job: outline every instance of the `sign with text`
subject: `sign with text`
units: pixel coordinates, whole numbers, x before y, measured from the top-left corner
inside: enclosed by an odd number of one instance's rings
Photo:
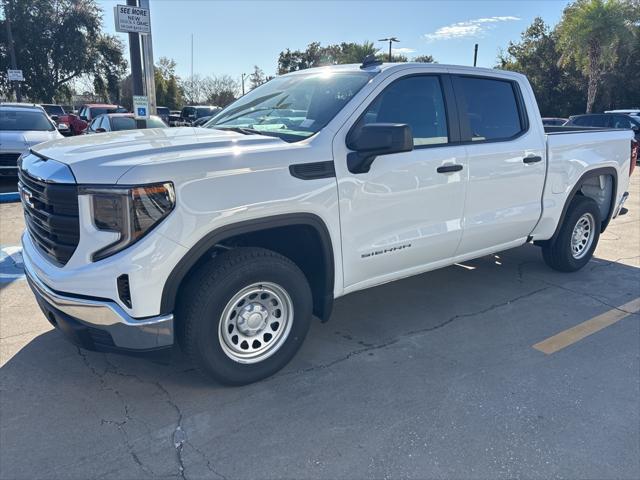
[[[7,72],[8,80],[11,81],[24,81],[23,73],[22,70],[16,69],[8,69]]]
[[[133,109],[134,117],[136,120],[149,119],[149,104],[147,96],[133,96]]]
[[[150,14],[149,9],[135,6],[121,5],[117,5],[114,8],[115,25],[116,31],[124,33],[136,33],[147,34],[151,33],[150,22]]]

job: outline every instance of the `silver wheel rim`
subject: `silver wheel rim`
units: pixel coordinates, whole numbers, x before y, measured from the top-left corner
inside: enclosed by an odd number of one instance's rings
[[[595,220],[592,214],[588,213],[584,213],[578,220],[573,230],[571,238],[571,252],[574,259],[581,259],[587,254],[593,242],[595,224]]]
[[[219,342],[225,354],[234,361],[247,364],[261,362],[268,358],[278,351],[286,340],[290,332],[293,321],[293,306],[290,296],[281,286],[268,282],[262,282],[253,284],[236,293],[226,305],[219,323]]]

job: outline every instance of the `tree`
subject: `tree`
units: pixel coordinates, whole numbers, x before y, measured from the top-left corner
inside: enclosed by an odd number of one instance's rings
[[[4,14],[0,27],[4,44],[6,18],[11,20],[15,51],[18,67],[23,70],[25,81],[22,85],[23,92],[33,101],[52,101],[59,96],[69,96],[71,82],[82,76],[91,76],[94,86],[101,94],[114,99],[118,97],[119,80],[126,72],[126,62],[123,56],[123,46],[117,38],[102,33],[102,13],[94,0],[32,0],[28,1],[3,0]],[[8,60],[4,52],[7,48],[3,45],[3,53],[0,57],[0,70],[6,71]]]
[[[424,63],[437,63],[432,55],[419,55],[421,56],[414,57],[411,62]]]
[[[372,42],[366,41],[360,44],[351,42],[349,43],[345,42],[324,47],[318,42],[314,42],[308,45],[307,49],[303,51],[298,50],[292,51],[289,49],[281,52],[278,59],[278,74],[282,74],[298,70],[327,65],[354,63],[360,63],[369,55],[375,55],[378,51]],[[405,56],[404,59],[398,61],[407,61]]]
[[[254,65],[254,71],[249,76],[250,88],[253,89],[261,85],[266,82],[266,78],[263,70],[256,65]]]
[[[161,57],[155,66],[154,73],[156,96],[156,104],[160,106],[165,106],[171,109],[176,109],[180,108],[183,102],[180,88],[179,87],[179,79],[175,73],[176,65],[175,61],[166,57]]]
[[[228,75],[222,75],[220,76],[214,76],[206,77],[203,81],[203,89],[204,100],[207,104],[221,107],[225,107],[234,101],[237,97],[239,89],[239,85],[238,82]]]
[[[632,0],[578,0],[565,8],[562,19],[558,27],[560,49],[563,53],[560,60],[563,65],[574,60],[588,78],[586,113],[592,112],[603,76],[611,71],[617,60],[617,55],[620,45],[631,40],[631,26],[627,20],[628,16],[633,14],[631,9],[638,4]]]
[[[205,79],[198,74],[194,74],[192,77],[188,77],[179,81],[180,88],[183,94],[184,99],[187,103],[193,105],[200,104],[205,100],[204,87]]]
[[[539,108],[543,116],[567,116],[582,111],[586,96],[584,92],[586,83],[582,74],[573,62],[560,63],[561,54],[558,49],[557,34],[549,29],[541,18],[537,17],[527,29],[522,33],[520,42],[510,42],[506,53],[499,54],[499,63],[498,68],[515,71],[527,76],[535,93]]]

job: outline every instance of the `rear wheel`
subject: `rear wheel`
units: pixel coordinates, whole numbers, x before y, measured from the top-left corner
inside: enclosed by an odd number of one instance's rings
[[[306,278],[300,269],[287,258],[268,250],[257,248],[239,248],[223,254],[203,264],[192,275],[182,291],[178,307],[179,340],[183,348],[196,366],[206,374],[223,383],[237,385],[250,383],[272,375],[288,363],[302,344],[309,328],[312,311],[312,295]]]
[[[579,195],[572,200],[557,237],[543,246],[542,250],[544,260],[550,267],[559,271],[568,272],[577,271],[587,264],[593,255],[599,239],[601,221],[599,207],[593,199]]]

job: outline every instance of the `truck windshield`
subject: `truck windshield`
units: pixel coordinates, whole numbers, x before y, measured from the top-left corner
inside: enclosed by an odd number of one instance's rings
[[[235,129],[244,133],[256,133],[279,137],[290,142],[301,140],[314,134],[323,128],[375,74],[370,72],[351,72],[345,73],[315,72],[313,73],[278,77],[253,90],[230,105],[205,124],[205,128],[224,129]]]
[[[47,117],[43,111],[37,111],[33,110],[29,111],[15,110],[0,110],[0,131],[53,131],[55,128],[52,122]]]

